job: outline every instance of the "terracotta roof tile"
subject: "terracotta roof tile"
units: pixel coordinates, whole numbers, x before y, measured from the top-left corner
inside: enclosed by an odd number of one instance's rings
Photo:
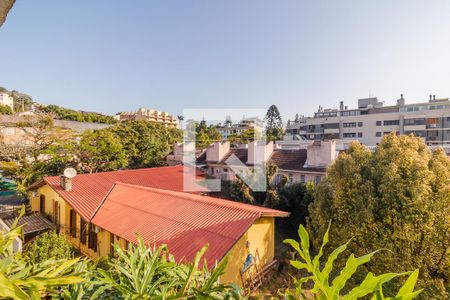
[[[298,150],[274,150],[274,151],[269,161],[274,164],[280,169],[285,170],[301,171],[318,172],[325,172],[327,168],[313,167],[304,167],[307,157],[307,149],[300,149]]]

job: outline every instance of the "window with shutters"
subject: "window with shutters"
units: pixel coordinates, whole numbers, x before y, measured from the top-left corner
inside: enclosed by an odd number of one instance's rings
[[[70,212],[70,236],[72,237],[76,237],[76,214],[75,210],[71,209]]]
[[[81,217],[80,219],[80,242],[85,245],[86,245],[86,223]]]
[[[39,209],[41,213],[45,213],[45,195],[40,195],[40,207]]]
[[[113,233],[110,233],[110,254],[112,255],[114,254],[114,250],[115,236]]]
[[[89,248],[95,250],[93,251],[97,251],[97,234],[95,231],[95,226],[91,223],[89,223],[88,228],[88,246]]]

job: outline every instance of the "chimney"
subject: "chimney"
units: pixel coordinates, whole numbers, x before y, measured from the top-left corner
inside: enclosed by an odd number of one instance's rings
[[[72,190],[72,178],[69,178],[64,175],[61,175],[60,178],[60,185],[64,190],[68,192]]]
[[[342,101],[340,101],[340,111],[343,111],[344,109],[344,102]]]
[[[437,100],[436,99],[436,95],[433,95],[433,101]]]
[[[183,154],[183,144],[179,142],[175,142],[173,148],[173,154],[176,156],[182,156]]]
[[[230,149],[230,143],[228,142],[216,142],[208,146],[206,154],[206,160],[209,162],[218,162],[222,160],[229,151]]]
[[[307,146],[307,158],[305,163],[305,167],[326,167],[332,163],[336,157],[336,142],[333,140],[329,141],[316,141],[312,144]]]
[[[429,96],[430,100],[431,102],[432,100],[432,95]]]
[[[269,159],[273,152],[274,146],[273,141],[270,141],[270,142],[266,144],[263,142],[257,142],[255,141],[248,144],[248,156],[247,163],[253,165],[259,165],[265,162]]]

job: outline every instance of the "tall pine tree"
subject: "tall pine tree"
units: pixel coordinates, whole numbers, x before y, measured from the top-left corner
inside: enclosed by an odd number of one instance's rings
[[[266,115],[264,120],[266,124],[266,135],[267,141],[272,141],[281,140],[283,137],[283,125],[281,116],[278,109],[276,105],[271,105],[267,111]]]

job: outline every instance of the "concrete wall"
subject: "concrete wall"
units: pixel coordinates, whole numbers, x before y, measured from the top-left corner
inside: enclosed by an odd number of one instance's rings
[[[212,162],[220,162],[229,151],[230,149],[230,144],[229,142],[225,142],[221,143],[220,142],[216,142],[211,145],[207,148],[206,159],[207,161]]]
[[[248,145],[248,158],[247,163],[250,164],[261,164],[262,162],[266,162],[270,157],[273,152],[274,145],[272,141],[266,144],[263,142],[259,142],[253,141],[255,142],[250,142]]]
[[[336,143],[333,139],[332,141],[319,141],[307,146],[307,155],[306,166],[311,167],[326,167],[332,163],[336,157]]]

